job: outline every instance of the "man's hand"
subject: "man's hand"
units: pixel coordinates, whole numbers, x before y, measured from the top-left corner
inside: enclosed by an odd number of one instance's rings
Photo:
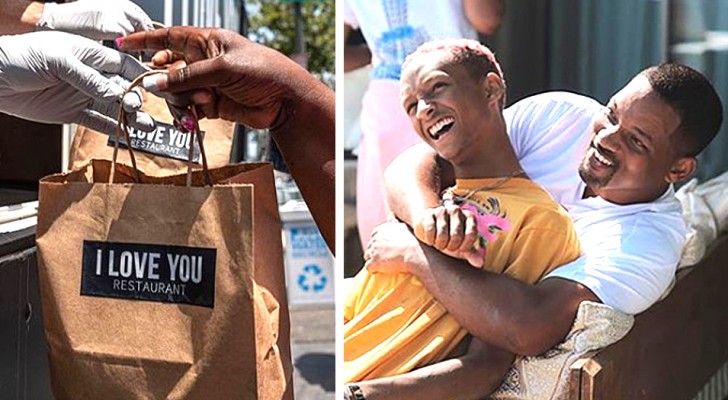
[[[36,32],[19,35],[0,37],[0,111],[38,122],[55,123],[77,123],[98,131],[110,134],[116,130],[118,114],[125,88],[128,82],[147,70],[143,65],[130,56],[108,48],[86,38],[62,32]],[[126,110],[133,111],[128,114],[130,125],[145,131],[154,130],[154,121],[148,114],[132,112],[142,106],[140,98],[133,96],[124,96]],[[135,104],[127,104],[126,99],[136,99]]]
[[[475,216],[469,211],[454,205],[447,205],[426,209],[414,222],[414,232],[416,237],[424,243],[437,249],[450,256],[466,260],[474,267],[482,267],[484,262],[484,252],[475,250],[475,244],[479,241]]]
[[[79,0],[65,4],[59,4],[48,2],[44,4],[43,11],[37,26],[42,29],[62,31],[79,35],[98,40],[114,39],[135,32],[153,30],[151,19],[140,7],[128,0],[112,0],[108,1],[92,0]]]
[[[208,88],[214,93],[215,99],[197,106],[206,118],[220,118],[241,123],[254,128],[267,128],[285,123],[288,116],[287,102],[297,101],[293,88],[306,80],[299,76],[309,74],[282,54],[265,46],[254,43],[233,32],[221,29],[198,29],[187,27],[177,27],[132,35],[119,42],[124,51],[153,50],[169,50],[155,54],[155,64],[159,65],[178,60],[182,54],[187,66],[172,70],[168,75],[162,74],[149,78],[153,86],[145,82],[145,88],[170,92],[174,94]]]
[[[364,255],[365,261],[365,268],[374,273],[380,272],[393,273],[401,272],[406,273],[415,273],[418,266],[428,263],[422,251],[421,244],[410,231],[407,225],[399,222],[393,222],[389,221],[380,225],[374,230]]]
[[[119,40],[119,48],[126,51],[151,50],[170,50],[155,55],[155,65],[165,64],[182,55],[187,66],[144,79],[143,86],[153,92],[166,92],[176,97],[171,102],[177,106],[195,105],[200,117],[219,118],[237,122],[256,128],[269,128],[272,136],[279,148],[325,241],[332,251],[335,247],[335,169],[335,96],[333,91],[288,57],[274,50],[250,41],[234,32],[220,29],[205,29],[189,27],[174,27],[150,32],[135,33]],[[201,90],[201,96],[189,95],[194,90]],[[186,95],[189,100],[178,102]]]

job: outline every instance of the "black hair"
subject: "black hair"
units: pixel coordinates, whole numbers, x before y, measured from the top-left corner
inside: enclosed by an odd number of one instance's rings
[[[673,63],[663,63],[645,70],[639,73],[647,78],[652,88],[660,97],[664,101],[676,111],[680,119],[680,124],[675,132],[680,135],[680,139],[676,144],[686,156],[695,156],[707,146],[720,129],[723,117],[723,110],[721,101],[712,84],[699,72],[687,66]]]

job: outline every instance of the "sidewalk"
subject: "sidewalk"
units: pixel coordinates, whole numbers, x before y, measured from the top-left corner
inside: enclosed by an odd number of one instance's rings
[[[320,306],[298,307],[290,311],[291,317],[292,356],[294,367],[294,391],[296,400],[333,400],[335,396],[335,332],[334,327],[335,319],[334,304]]]

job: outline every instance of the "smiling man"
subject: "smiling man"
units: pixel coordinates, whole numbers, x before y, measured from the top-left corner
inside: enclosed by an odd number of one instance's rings
[[[476,41],[461,39],[443,39],[425,43],[408,57],[402,68],[401,103],[419,137],[453,166],[456,183],[443,194],[443,201],[450,207],[461,207],[474,213],[478,240],[474,247],[480,261],[471,260],[479,272],[502,273],[532,285],[551,270],[578,257],[580,252],[576,233],[567,214],[544,190],[525,175],[510,144],[503,115],[505,87],[501,71],[491,51]],[[344,382],[357,382],[374,398],[368,380],[400,374],[452,357],[453,351],[468,334],[440,303],[436,301],[415,276],[408,274],[372,274],[364,268],[357,276],[344,305]],[[478,360],[491,361],[488,357],[479,358],[480,343],[475,341],[466,356],[477,366]],[[397,224],[405,236],[410,234],[405,224]],[[442,397],[430,392],[427,398],[434,399]],[[392,394],[392,398],[401,398],[400,394]]]
[[[700,73],[684,65],[662,64],[643,71],[611,98],[607,108],[587,97],[565,92],[552,92],[525,98],[504,111],[511,144],[524,171],[569,212],[579,237],[583,256],[551,272],[536,285],[528,285],[507,276],[473,270],[463,263],[417,241],[396,223],[379,227],[367,250],[367,269],[381,273],[408,272],[418,277],[426,288],[471,335],[484,341],[493,359],[492,370],[482,370],[479,382],[484,394],[491,390],[497,377],[511,360],[501,352],[536,356],[560,342],[569,331],[582,300],[600,301],[630,315],[642,312],[660,298],[672,280],[685,238],[685,227],[672,184],[690,176],[696,168],[696,155],[712,140],[722,124],[722,105],[713,87]],[[387,176],[391,207],[401,219],[414,225],[423,243],[451,251],[467,251],[474,241],[468,220],[473,216],[463,209],[438,207],[440,189],[453,183],[452,166],[422,146],[411,149],[390,166]],[[447,361],[371,385],[369,393],[417,393],[425,395],[468,371],[468,363]]]

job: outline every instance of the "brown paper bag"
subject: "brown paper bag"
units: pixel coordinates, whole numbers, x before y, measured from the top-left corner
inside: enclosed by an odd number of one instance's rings
[[[113,163],[96,159],[81,169],[44,178],[40,184],[37,241],[44,322],[49,350],[52,388],[56,399],[292,399],[288,312],[283,277],[280,225],[273,188],[272,167],[267,164],[240,164],[209,170],[214,186],[203,186],[203,173],[193,172],[192,187],[185,187],[185,174],[163,177],[141,176],[141,183],[134,183],[132,168],[116,164],[115,183],[107,184]]]
[[[150,175],[167,175],[187,171],[187,154],[189,134],[181,132],[172,126],[173,119],[163,98],[144,92],[144,104],[142,109],[157,121],[157,129],[150,134],[131,129],[131,140],[140,147],[146,147],[148,152],[134,151],[138,167]],[[78,126],[73,139],[69,161],[69,170],[77,169],[92,159],[104,159],[111,160],[113,152],[113,137],[83,126]],[[209,168],[221,167],[229,164],[235,123],[220,119],[204,119],[199,121],[200,129],[204,132],[205,148]],[[127,152],[121,151],[117,159],[120,163],[131,164]],[[198,161],[192,168],[202,169]],[[177,158],[169,158],[171,154],[176,154]]]

